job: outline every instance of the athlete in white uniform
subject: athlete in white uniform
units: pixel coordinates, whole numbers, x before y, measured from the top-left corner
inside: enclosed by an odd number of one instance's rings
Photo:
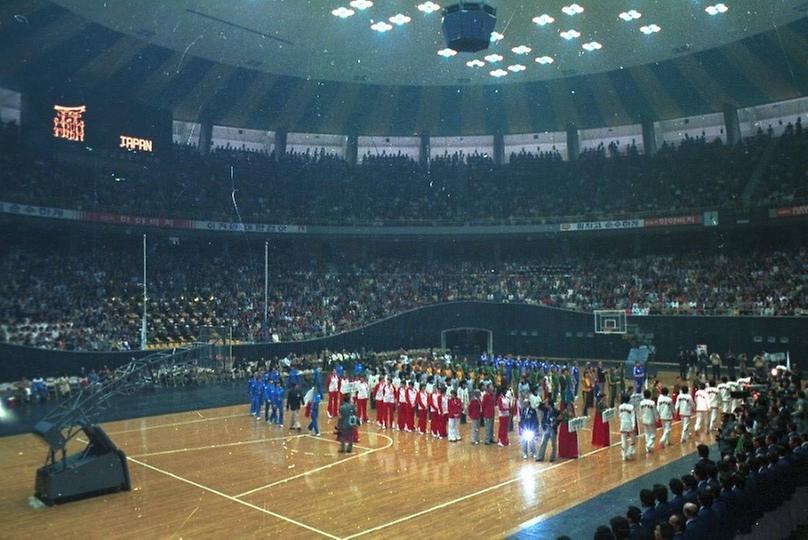
[[[646,443],[645,445],[647,453],[652,453],[655,440],[656,424],[658,415],[655,402],[651,398],[651,391],[646,389],[643,393],[643,398],[639,404],[640,420],[645,436]]]
[[[660,447],[663,448],[668,444],[671,428],[673,416],[674,406],[673,400],[669,396],[669,391],[667,387],[662,387],[660,395],[657,400],[657,409],[663,428],[662,435],[660,441]]]
[[[693,399],[689,394],[689,390],[687,386],[683,386],[676,401],[676,409],[682,421],[682,430],[680,440],[683,444],[689,437],[690,419],[693,414],[695,405]]]
[[[624,461],[632,458],[635,453],[635,447],[634,434],[636,426],[636,418],[633,405],[629,401],[629,396],[624,396],[621,404],[618,410],[619,411],[621,442],[621,454]]]

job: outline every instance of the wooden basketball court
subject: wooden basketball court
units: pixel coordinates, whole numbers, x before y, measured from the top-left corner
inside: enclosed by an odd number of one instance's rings
[[[612,447],[592,450],[589,430],[579,432],[580,459],[538,463],[523,460],[515,440],[508,448],[468,444],[468,425],[461,426],[462,441],[453,443],[411,433],[378,430],[374,425],[361,426],[360,442],[351,454],[340,454],[332,432],[334,420],[321,419],[321,438],[266,424],[247,414],[246,405],[113,422],[103,425],[110,436],[129,456],[133,490],[47,508],[31,507],[35,470],[44,463],[47,447],[31,434],[0,439],[1,488],[0,499],[1,536],[14,539],[32,536],[157,538],[178,537],[255,537],[278,536],[285,538],[427,537],[450,532],[461,537],[500,537],[516,531],[527,522],[535,523],[694,451],[695,441],[678,445],[679,425],[674,425],[673,446],[646,456],[639,438],[637,460],[630,462],[621,461],[618,434],[612,432]]]

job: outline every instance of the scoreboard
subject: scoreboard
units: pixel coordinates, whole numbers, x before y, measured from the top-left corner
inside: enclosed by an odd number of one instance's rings
[[[32,94],[27,104],[28,110],[23,119],[29,119],[28,125],[23,127],[26,139],[34,148],[47,151],[90,152],[95,150],[124,151],[153,155],[159,155],[170,151],[172,143],[172,119],[171,112],[139,103],[111,99],[105,96],[95,96],[77,93],[46,93]]]

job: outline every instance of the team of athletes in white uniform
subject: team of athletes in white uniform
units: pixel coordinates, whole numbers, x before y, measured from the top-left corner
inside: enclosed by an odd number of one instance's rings
[[[671,426],[676,414],[683,424],[679,443],[685,443],[690,437],[691,418],[695,415],[694,434],[709,433],[719,428],[719,410],[722,414],[733,412],[741,401],[732,397],[732,393],[740,391],[749,380],[744,378],[732,382],[722,376],[721,383],[714,385],[700,383],[693,399],[688,386],[682,386],[677,396],[670,396],[668,388],[662,388],[655,402],[651,397],[651,391],[624,396],[618,410],[620,426],[622,458],[627,461],[635,456],[635,438],[638,433],[645,434],[645,446],[647,453],[653,452],[655,446],[657,422],[662,424],[662,434],[658,444],[662,449],[669,444]]]

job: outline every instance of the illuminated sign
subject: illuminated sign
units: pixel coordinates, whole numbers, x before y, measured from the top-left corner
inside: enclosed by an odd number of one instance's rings
[[[124,135],[120,135],[120,142],[119,147],[129,150],[136,150],[146,152],[153,152],[153,142],[152,140],[128,136]]]
[[[53,118],[53,137],[58,138],[65,139],[70,141],[83,142],[85,135],[85,123],[81,116],[86,112],[86,106],[68,107],[58,105],[54,105],[55,114]]]

